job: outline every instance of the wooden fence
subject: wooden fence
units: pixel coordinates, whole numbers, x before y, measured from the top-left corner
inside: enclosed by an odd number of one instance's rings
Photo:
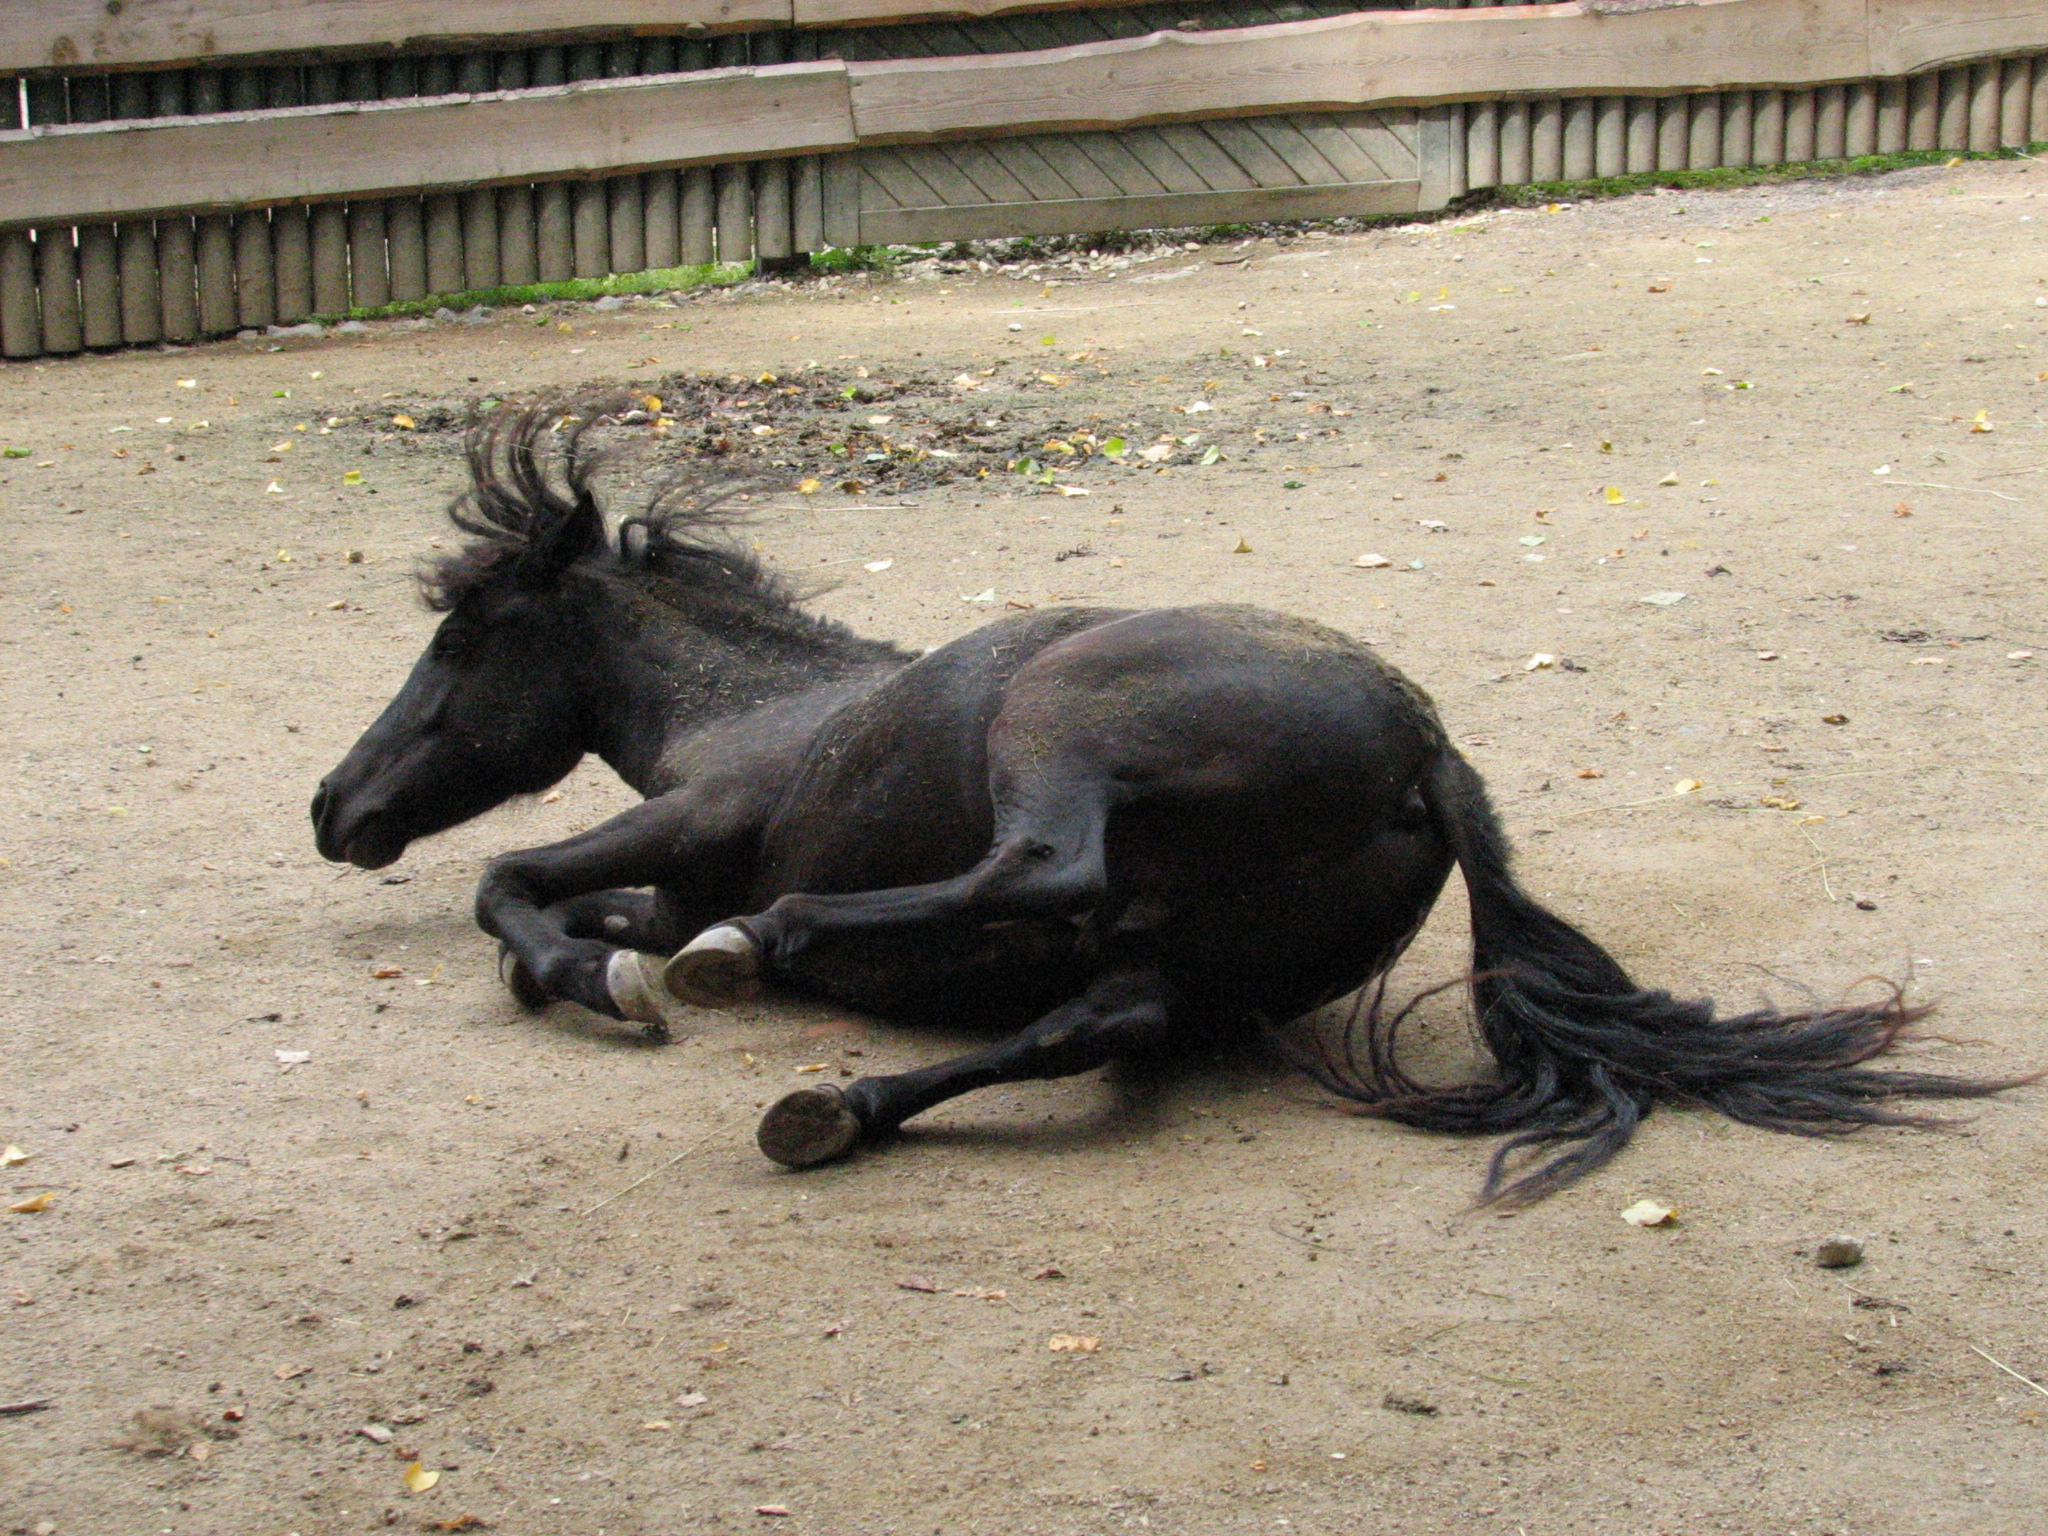
[[[0,352],[11,359],[211,336],[409,300],[529,283],[856,245],[1426,210],[1480,187],[1650,171],[1745,166],[1921,149],[1988,150],[2048,139],[2047,6],[2036,0],[1582,0],[1568,4],[1429,7],[1362,0],[1218,0],[1046,10],[1001,0],[40,0],[0,14]]]

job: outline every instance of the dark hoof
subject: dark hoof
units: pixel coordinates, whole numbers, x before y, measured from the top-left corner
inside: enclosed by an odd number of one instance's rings
[[[834,1086],[822,1085],[793,1091],[772,1105],[763,1118],[756,1137],[761,1151],[771,1160],[792,1170],[812,1167],[845,1157],[861,1139],[863,1127],[842,1092]]]
[[[553,1000],[514,953],[509,946],[501,943],[499,965],[501,979],[520,1007],[530,1012],[544,1011]]]
[[[700,933],[668,962],[664,975],[665,986],[679,1001],[693,1006],[716,1009],[729,1008],[757,996],[761,989],[761,960],[758,946],[746,932],[726,923]]]

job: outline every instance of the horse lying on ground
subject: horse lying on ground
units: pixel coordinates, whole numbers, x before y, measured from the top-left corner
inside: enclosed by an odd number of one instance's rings
[[[921,657],[810,615],[763,565],[712,536],[720,514],[659,501],[608,539],[587,436],[603,407],[555,402],[486,419],[467,445],[472,487],[450,514],[472,541],[425,573],[427,602],[446,615],[401,691],[321,787],[311,807],[321,853],[374,870],[414,841],[556,782],[594,750],[646,801],[580,836],[493,860],[476,896],[479,924],[502,941],[506,979],[529,1006],[556,999],[659,1027],[658,987],[698,1006],[732,1005],[771,980],[883,1016],[1029,1020],[1002,1042],[929,1068],[790,1092],[762,1120],[761,1149],[790,1168],[832,1161],[946,1099],[991,1084],[1078,1074],[1114,1058],[1175,1050],[1198,1032],[1282,1025],[1381,976],[1413,938],[1455,863],[1470,893],[1477,1026],[1497,1065],[1487,1081],[1425,1087],[1395,1062],[1392,1019],[1368,1012],[1364,1058],[1310,1065],[1326,1085],[1371,1113],[1419,1128],[1510,1137],[1491,1159],[1484,1199],[1536,1199],[1606,1163],[1660,1098],[1698,1103],[1755,1126],[1813,1135],[1928,1121],[1894,1106],[1898,1097],[1975,1097],[2012,1084],[1863,1069],[1920,1016],[1896,996],[1865,1006],[1718,1017],[1711,1004],[1640,988],[1600,946],[1522,891],[1480,777],[1451,745],[1428,697],[1361,643],[1312,622],[1243,607],[1037,610],[991,624]],[[1526,1149],[1556,1150],[1510,1183],[1509,1161]]]

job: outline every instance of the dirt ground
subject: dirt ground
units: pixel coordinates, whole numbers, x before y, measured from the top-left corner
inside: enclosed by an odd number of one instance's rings
[[[1263,1052],[970,1096],[876,1154],[801,1176],[773,1170],[751,1145],[759,1108],[814,1070],[891,1070],[964,1042],[780,999],[734,1014],[688,1014],[665,1049],[569,1008],[521,1015],[468,911],[482,859],[589,825],[629,800],[601,764],[367,874],[323,865],[310,844],[307,798],[401,680],[431,627],[410,582],[460,476],[452,419],[470,400],[583,381],[637,379],[688,410],[664,450],[822,482],[761,495],[749,538],[856,627],[930,645],[1021,603],[1258,601],[1365,635],[1429,689],[1500,798],[1533,889],[1600,936],[1646,980],[1737,1004],[1910,974],[1952,1035],[1917,1052],[1945,1070],[2006,1074],[2048,1064],[2042,1028],[2048,424],[2048,170],[2017,161],[1862,180],[1481,214],[1425,226],[988,271],[950,263],[899,276],[0,369],[7,729],[0,909],[9,936],[0,1140],[29,1154],[0,1178],[0,1404],[0,1476],[0,1531],[58,1536],[310,1536],[391,1528],[612,1536],[747,1530],[910,1536],[1272,1532],[1482,1536],[2038,1533],[2048,1519],[2048,1392],[2043,1255],[2048,1089],[2017,1091],[1954,1132],[1803,1142],[1665,1109],[1607,1172],[1512,1220],[1468,1209],[1488,1147],[1357,1120]],[[1468,955],[1456,883],[1401,973],[1413,987],[1459,975]],[[1472,1065],[1453,993],[1426,1009],[1436,1071]],[[1869,1244],[1860,1268],[1819,1270],[1812,1250],[1835,1232]],[[1677,1225],[1643,1231],[1619,1217],[1640,1196],[1677,1208]]]

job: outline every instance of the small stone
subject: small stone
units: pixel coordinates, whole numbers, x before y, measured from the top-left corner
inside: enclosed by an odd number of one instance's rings
[[[1853,1267],[1861,1263],[1864,1257],[1864,1246],[1861,1240],[1852,1236],[1836,1235],[1819,1242],[1814,1251],[1814,1262],[1817,1267],[1828,1269],[1841,1269]]]

